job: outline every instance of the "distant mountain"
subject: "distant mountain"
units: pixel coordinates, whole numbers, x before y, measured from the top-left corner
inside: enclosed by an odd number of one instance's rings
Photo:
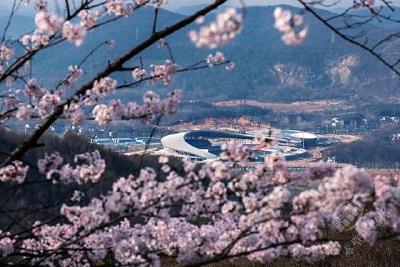
[[[9,38],[16,38],[33,30],[34,30],[34,19],[31,17],[23,16],[19,15],[15,15],[12,19],[12,21],[9,28],[8,27],[7,36]],[[0,30],[1,36],[3,33],[6,25],[7,25],[9,18],[9,16],[3,16],[1,17],[0,18]]]
[[[392,6],[392,8],[384,7],[379,11],[379,16],[375,16],[370,20],[368,20],[370,24],[381,27],[392,28],[396,27],[397,28],[399,27],[400,17],[400,7],[396,6]],[[353,20],[364,21],[371,17],[371,11],[365,8],[359,8],[348,12],[348,16],[349,14]],[[342,14],[347,9],[343,8],[338,8],[331,10],[338,14]],[[390,19],[384,19],[388,17]]]
[[[183,6],[172,10],[174,12],[183,15],[188,15],[192,14],[201,9],[205,7],[207,5],[203,4],[200,4],[202,5]]]
[[[10,10],[7,9],[0,6],[0,17],[7,16],[10,14]]]
[[[175,75],[173,82],[168,88],[182,88],[186,99],[221,100],[236,98],[246,98],[273,101],[295,101],[328,98],[349,98],[358,94],[385,95],[387,90],[392,89],[391,95],[397,94],[395,81],[386,67],[367,53],[335,36],[331,31],[309,14],[305,14],[305,21],[311,30],[304,43],[298,46],[287,46],[282,43],[280,34],[273,26],[273,15],[274,7],[248,7],[244,30],[232,43],[222,46],[219,50],[238,65],[234,73],[221,68],[208,69]],[[89,34],[85,43],[79,49],[68,43],[53,47],[40,54],[35,59],[34,75],[40,77],[48,88],[53,88],[57,80],[65,75],[68,66],[78,64],[83,56],[102,41],[114,38],[117,44],[116,48],[111,50],[104,48],[98,51],[85,65],[86,79],[92,77],[110,61],[139,43],[150,35],[153,12],[149,9],[143,9],[132,16],[125,18]],[[199,29],[198,25],[194,24],[179,31],[167,38],[173,52],[177,64],[184,66],[200,61],[216,50],[198,49],[189,41],[187,34],[190,29]],[[162,63],[168,56],[167,51],[154,45],[141,55],[145,66]],[[147,83],[140,87],[121,91],[116,94],[125,100],[139,98],[145,88],[165,92],[165,88],[157,83]],[[160,29],[183,18],[183,16],[169,11],[161,10],[157,27]],[[380,38],[386,31],[372,25],[368,29],[374,38]],[[114,74],[120,83],[132,80],[130,72]],[[134,58],[132,65],[139,65],[139,58]],[[297,13],[301,9],[285,6]],[[333,15],[327,11],[321,11],[324,16]],[[213,15],[206,17],[206,23],[212,19]]]

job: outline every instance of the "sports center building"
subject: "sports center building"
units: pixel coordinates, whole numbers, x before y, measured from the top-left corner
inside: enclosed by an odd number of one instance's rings
[[[218,159],[221,152],[221,145],[226,144],[232,144],[244,143],[254,148],[254,155],[251,160],[256,162],[264,160],[265,156],[272,153],[280,153],[289,160],[307,156],[307,148],[315,146],[317,142],[317,136],[313,134],[304,132],[288,130],[282,130],[278,139],[277,145],[270,149],[262,149],[255,141],[254,135],[223,131],[209,130],[193,130],[169,135],[162,138],[161,142],[164,151],[168,154],[182,157],[185,156],[199,161],[210,160],[214,160]]]

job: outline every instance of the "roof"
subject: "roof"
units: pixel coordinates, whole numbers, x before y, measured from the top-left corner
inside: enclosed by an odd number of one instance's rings
[[[194,131],[189,131],[168,135],[160,139],[164,148],[170,149],[179,152],[188,154],[206,159],[219,159],[218,155],[209,152],[209,147],[203,149],[201,146],[197,147],[195,143],[191,140],[203,140],[223,138],[244,139],[250,140],[254,140],[254,136],[252,135],[231,132],[227,132],[212,130],[192,130]],[[281,133],[284,137],[291,138],[291,137],[301,139],[315,139],[318,137],[315,135],[310,133],[292,130],[283,130]],[[303,149],[294,149],[296,150],[284,151],[279,151],[285,156],[289,156],[300,155],[306,153],[307,151]]]
[[[202,157],[208,159],[218,159],[218,158],[215,154],[209,153],[207,149],[200,149],[193,146],[187,143],[185,139],[185,135],[190,132],[183,132],[175,134],[174,134],[163,137],[161,140],[162,145],[166,148],[172,149],[176,151],[185,152],[193,155]]]
[[[281,130],[282,137],[283,136],[287,136],[296,138],[301,139],[317,139],[317,136],[315,134],[307,132],[300,131],[294,130]]]
[[[254,139],[254,136],[245,134],[231,132],[227,132],[214,130],[193,130],[166,136],[161,139],[162,145],[166,148],[172,149],[176,151],[183,152],[191,154],[195,156],[202,157],[208,159],[218,159],[219,157],[214,154],[209,152],[208,149],[203,149],[196,147],[188,142],[188,140],[193,139],[203,139],[200,137],[204,137],[204,139],[223,138],[245,139],[252,140]]]

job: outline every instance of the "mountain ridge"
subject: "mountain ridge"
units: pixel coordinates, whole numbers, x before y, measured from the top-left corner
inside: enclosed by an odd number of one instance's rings
[[[281,40],[281,35],[274,27],[273,11],[275,7],[248,7],[243,32],[229,44],[219,47],[225,56],[236,63],[237,69],[231,73],[222,68],[215,68],[174,75],[172,84],[166,88],[156,83],[146,83],[133,90],[124,90],[116,94],[124,99],[140,99],[143,90],[150,89],[162,92],[175,88],[182,88],[187,99],[195,99],[202,98],[209,101],[220,100],[250,98],[256,95],[259,100],[278,101],[299,101],[328,98],[345,98],[352,97],[363,91],[376,95],[382,94],[378,87],[393,88],[395,83],[388,69],[367,53],[341,39],[309,14],[305,14],[305,22],[311,30],[303,43],[297,46],[285,46]],[[94,32],[89,33],[86,42],[79,48],[67,43],[49,49],[40,54],[35,60],[34,76],[45,81],[43,85],[51,89],[57,80],[65,75],[67,67],[79,63],[80,59],[99,43],[116,36],[116,48],[112,50],[103,48],[96,52],[103,56],[91,60],[84,67],[86,71],[85,80],[89,79],[112,59],[125,52],[142,41],[151,34],[152,12],[147,8]],[[177,64],[185,66],[199,61],[218,50],[198,49],[188,39],[188,30],[199,29],[199,25],[191,25],[166,38],[174,54]],[[141,54],[148,71],[151,64],[161,64],[168,56],[168,52],[154,45]],[[185,17],[166,10],[160,10],[157,29],[161,29]],[[132,80],[129,73],[112,75],[121,83]],[[386,32],[373,24],[368,29],[377,36]],[[300,12],[299,8],[288,6],[282,6],[295,12]],[[350,72],[349,77],[340,77],[341,71]],[[321,15],[328,16],[334,14],[322,9]],[[214,15],[206,16],[206,24],[212,20]],[[138,64],[140,58],[136,58],[130,63]]]

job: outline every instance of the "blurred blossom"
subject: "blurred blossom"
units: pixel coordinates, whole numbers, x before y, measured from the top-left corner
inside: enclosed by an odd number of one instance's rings
[[[283,42],[288,45],[296,45],[302,43],[308,32],[308,27],[303,26],[303,17],[300,15],[294,15],[288,10],[284,10],[278,6],[274,12],[275,23],[274,27],[283,33],[282,38]]]
[[[211,49],[214,49],[234,39],[240,32],[242,28],[243,20],[242,15],[237,13],[236,9],[232,8],[228,8],[227,10],[217,15],[216,20],[207,26],[202,26],[199,32],[193,30],[189,32],[189,36],[192,42],[199,48],[207,47]]]

